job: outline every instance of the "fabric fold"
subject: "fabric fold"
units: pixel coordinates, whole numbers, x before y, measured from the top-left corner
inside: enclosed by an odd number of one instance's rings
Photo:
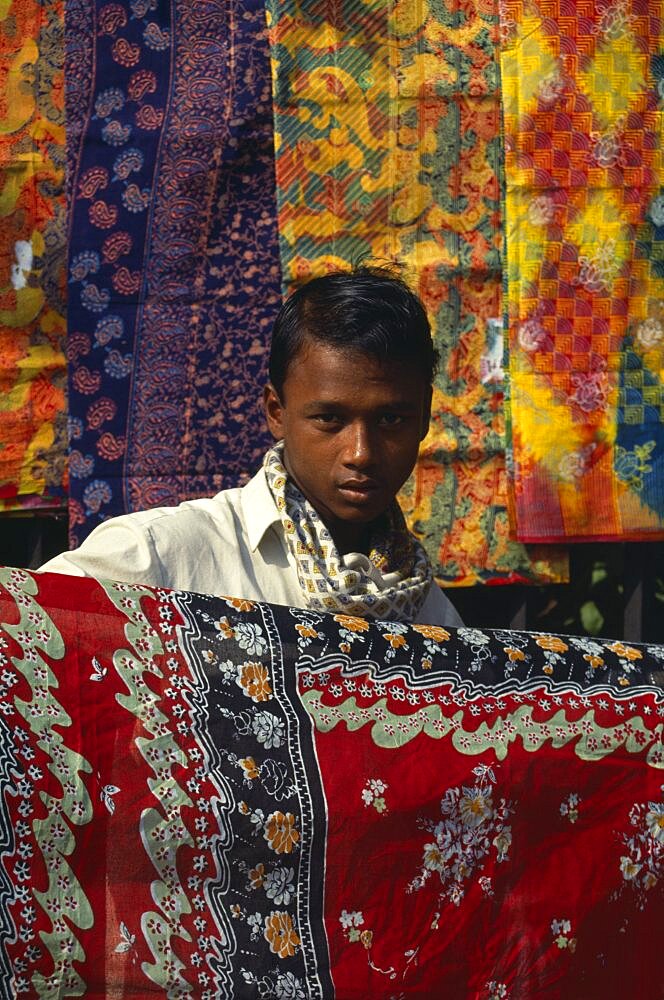
[[[392,998],[397,980],[400,996],[548,997],[597,996],[646,995],[659,974],[664,868],[663,772],[664,648],[549,634],[406,625],[125,584],[0,568],[0,927],[0,994],[226,998]]]

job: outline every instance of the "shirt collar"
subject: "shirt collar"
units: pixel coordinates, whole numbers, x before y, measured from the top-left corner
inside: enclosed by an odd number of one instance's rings
[[[241,492],[241,502],[245,523],[247,527],[247,536],[250,548],[252,552],[257,549],[265,534],[274,524],[278,524],[281,520],[277,506],[268,485],[264,470],[262,467],[256,474],[243,488]]]

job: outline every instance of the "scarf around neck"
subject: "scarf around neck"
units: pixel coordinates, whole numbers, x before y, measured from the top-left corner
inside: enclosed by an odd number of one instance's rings
[[[296,563],[298,578],[307,607],[312,610],[407,622],[415,620],[425,600],[433,578],[432,567],[424,549],[408,530],[396,499],[372,528],[369,557],[354,552],[341,557],[329,531],[316,511],[290,478],[283,463],[283,441],[265,453],[264,464],[267,481],[280,515],[287,543]]]

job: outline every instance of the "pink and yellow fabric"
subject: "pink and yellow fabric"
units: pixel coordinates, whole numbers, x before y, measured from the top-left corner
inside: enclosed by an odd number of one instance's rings
[[[0,0],[0,510],[62,507],[65,502],[66,413],[65,394],[64,244],[65,240],[63,52],[63,2],[40,3],[35,0]]]
[[[392,5],[354,0],[308,4],[300,0],[268,0],[271,28],[281,260],[286,289],[309,276],[365,259],[402,261],[408,279],[425,301],[444,362],[436,384],[433,422],[414,476],[400,499],[412,527],[427,548],[441,580],[454,584],[510,582],[517,580],[553,581],[565,579],[566,561],[562,549],[528,550],[509,539],[504,458],[502,339],[491,320],[501,316],[500,113],[497,58],[498,14],[494,0],[472,3],[401,0]]]
[[[504,0],[502,74],[506,159],[506,198],[507,292],[510,327],[511,514],[517,537],[525,541],[664,538],[664,195],[664,162],[662,157],[664,80],[664,9],[658,0],[617,0],[586,5]]]

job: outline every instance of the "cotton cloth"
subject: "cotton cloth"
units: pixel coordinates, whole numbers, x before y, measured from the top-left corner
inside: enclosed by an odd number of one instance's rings
[[[67,432],[65,339],[66,325],[65,119],[63,81],[64,0],[5,0],[0,11],[0,511],[63,509],[66,504]]]
[[[651,997],[659,994],[664,913],[663,648],[533,633],[409,626],[159,589],[3,569],[0,573],[1,710],[0,839],[1,997],[79,996],[91,1000],[190,997],[194,1000],[381,1000],[449,997],[479,1000]]]
[[[254,474],[270,439],[259,402],[266,379],[269,333],[281,300],[277,242],[270,73],[264,4],[259,0],[199,5],[188,0],[160,3],[155,0],[67,0],[67,53],[66,68],[71,219],[69,248],[70,523],[72,547],[109,516],[211,495]]]
[[[406,278],[425,303],[442,361],[434,389],[432,423],[414,471],[399,500],[408,523],[427,550],[437,578],[450,584],[560,582],[567,579],[566,553],[561,549],[527,549],[509,537],[504,447],[502,339],[490,321],[502,317],[500,91],[498,64],[498,0],[462,4],[455,0],[414,4],[413,0],[368,5],[360,0],[305,5],[294,0],[268,0],[273,71],[280,252],[285,287],[290,290],[306,277],[353,264],[358,259],[399,260],[406,268]]]
[[[664,537],[664,161],[662,142],[664,131],[664,8],[659,0],[631,0],[586,5],[507,0],[502,7],[505,42],[501,55],[505,130],[507,301],[510,325],[508,434],[511,521],[517,537],[529,542],[656,539]]]
[[[235,595],[248,599],[302,607],[308,602],[298,579],[297,565],[285,537],[282,521],[262,468],[245,487],[223,491],[212,498],[184,502],[176,507],[162,507],[119,517],[103,523],[76,549],[57,556],[41,568],[49,571],[221,595]],[[453,605],[436,584],[432,582],[415,620],[432,624],[459,626],[461,620]]]

